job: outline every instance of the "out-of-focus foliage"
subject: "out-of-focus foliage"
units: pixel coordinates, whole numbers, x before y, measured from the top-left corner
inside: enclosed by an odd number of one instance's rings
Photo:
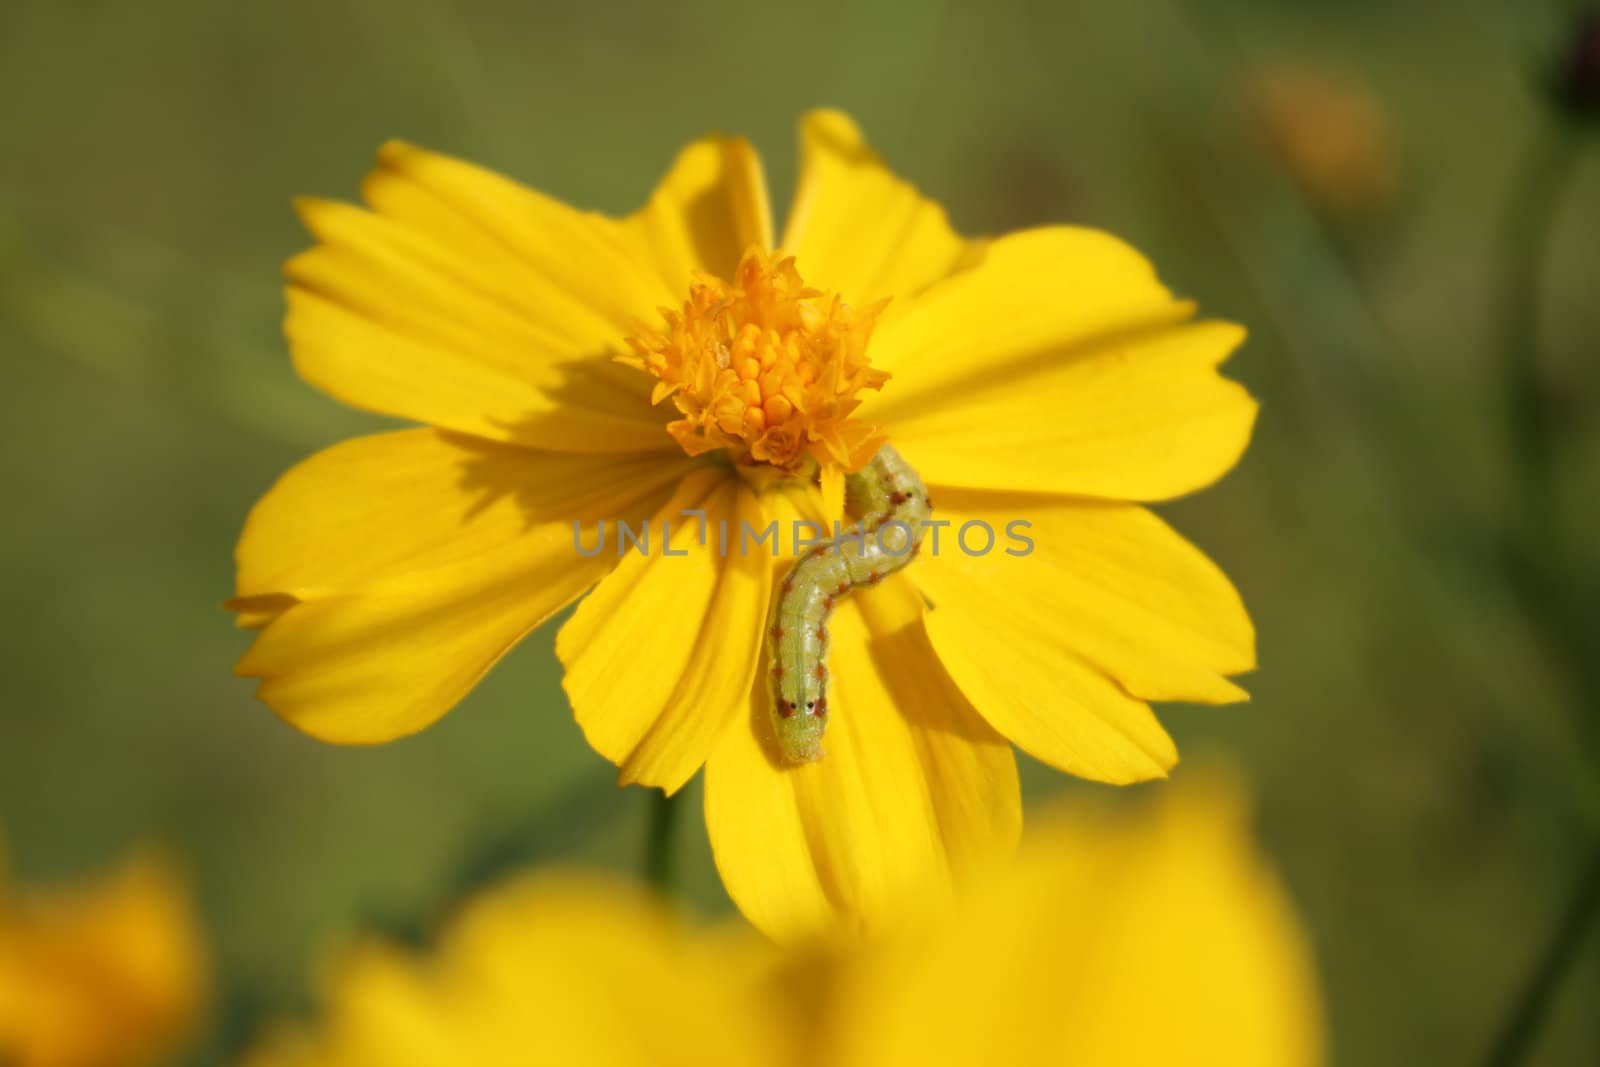
[[[312,450],[385,423],[341,408],[295,380],[280,335],[279,264],[307,243],[288,206],[296,193],[352,197],[378,143],[391,135],[465,155],[570,201],[620,213],[637,205],[677,146],[713,127],[754,137],[786,202],[795,117],[819,103],[849,109],[888,157],[976,233],[1065,219],[1110,228],[1150,255],[1172,287],[1254,332],[1231,368],[1264,402],[1256,444],[1219,489],[1166,509],[1239,583],[1262,637],[1249,706],[1164,711],[1183,749],[1210,742],[1236,751],[1260,786],[1264,835],[1309,923],[1326,982],[1337,1063],[1464,1062],[1482,1047],[1553,917],[1600,814],[1577,684],[1528,616],[1495,557],[1499,533],[1518,517],[1500,387],[1498,224],[1515,165],[1548,119],[1548,63],[1566,26],[1555,5],[1186,2],[818,5],[376,3],[53,5],[33,0],[0,13],[0,576],[9,609],[0,625],[0,810],[22,878],[51,878],[98,867],[136,835],[162,834],[192,857],[226,981],[219,1041],[301,997],[307,956],[355,919],[410,933],[476,877],[510,858],[635,864],[647,797],[612,789],[610,768],[586,748],[559,689],[549,630],[525,643],[444,723],[386,748],[334,750],[280,725],[226,669],[246,643],[216,605],[232,592],[231,548],[246,510],[279,473]],[[1303,67],[1362,86],[1393,133],[1392,192],[1383,212],[1351,225],[1316,203],[1266,148],[1247,87],[1260,71]],[[1589,159],[1562,208],[1540,295],[1545,371],[1574,410],[1600,408],[1593,235],[1600,227],[1596,161]],[[1600,419],[1574,420],[1558,456],[1556,486],[1566,545],[1594,543]],[[1561,996],[1536,1063],[1586,1062],[1600,1045],[1593,952]],[[690,837],[682,867],[703,906],[725,908],[701,836]],[[1033,792],[1064,787],[1056,775],[1024,773]]]

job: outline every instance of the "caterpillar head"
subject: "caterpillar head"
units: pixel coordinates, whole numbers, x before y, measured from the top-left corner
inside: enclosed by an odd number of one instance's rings
[[[783,760],[788,763],[808,763],[822,758],[821,740],[827,725],[827,700],[821,680],[811,677],[774,687],[774,724]]]

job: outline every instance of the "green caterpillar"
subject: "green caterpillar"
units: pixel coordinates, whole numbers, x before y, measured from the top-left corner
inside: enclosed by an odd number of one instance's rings
[[[789,763],[811,762],[822,758],[821,740],[827,724],[827,622],[835,603],[860,586],[873,584],[906,566],[918,553],[932,506],[920,477],[891,447],[885,444],[862,470],[846,477],[846,489],[862,518],[857,524],[798,560],[788,573],[772,609],[770,636],[773,719],[782,756]]]

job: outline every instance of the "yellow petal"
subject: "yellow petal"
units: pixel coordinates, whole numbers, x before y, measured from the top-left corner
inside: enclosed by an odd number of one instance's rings
[[[886,297],[899,301],[976,260],[982,243],[965,241],[950,226],[943,209],[893,174],[866,144],[860,130],[848,116],[834,111],[815,111],[801,120],[800,173],[781,248],[796,256],[798,268],[809,283],[837,292],[859,308]],[[900,310],[891,304],[891,316]]]
[[[385,580],[467,561],[498,551],[516,552],[540,524],[562,528],[569,553],[572,521],[582,520],[585,546],[592,544],[595,520],[619,518],[603,510],[658,494],[690,469],[687,461],[660,457],[583,457],[537,452],[428,428],[360,437],[323,450],[289,470],[251,510],[236,551],[238,597],[261,598],[287,594],[291,601],[350,591]],[[603,573],[615,558],[613,553],[592,564]]]
[[[1012,847],[1020,830],[1020,799],[1014,759],[1009,746],[976,714],[939,668],[918,623],[922,601],[903,575],[839,604],[830,623],[830,718],[821,761],[800,766],[783,765],[776,756],[766,678],[758,678],[743,721],[725,733],[707,765],[705,809],[711,842],[724,885],[747,918],[770,935],[785,939],[821,929],[869,930],[889,925],[908,896],[941,899],[958,876]],[[779,494],[768,494],[769,512],[785,531],[798,515]],[[778,561],[774,573],[781,576],[788,561]]]
[[[760,529],[760,509],[752,491],[720,467],[691,475],[650,523],[646,555],[633,548],[586,599],[558,634],[556,650],[565,668],[563,684],[589,744],[620,767],[622,783],[636,782],[676,791],[700,768],[717,739],[741,715],[757,669],[769,594],[767,557],[761,552],[740,553],[741,523]],[[670,529],[672,556],[664,555],[663,532]],[[704,515],[682,515],[683,509],[696,509]]]
[[[1041,685],[1063,659],[1085,664],[1110,676],[1134,697],[1145,700],[1227,703],[1247,698],[1226,676],[1255,668],[1253,627],[1237,592],[1219,568],[1151,512],[1139,506],[944,489],[939,495],[936,517],[952,524],[941,531],[938,555],[919,561],[914,575],[937,608],[928,619],[937,647],[965,660],[960,647],[974,629],[997,632],[988,642],[1012,647],[1007,660],[994,668],[997,675],[1016,667],[1018,698],[1023,702],[1032,666]],[[988,543],[986,530],[995,531],[994,550],[969,556],[961,544],[977,552]],[[977,671],[969,662],[952,668],[960,678]]]
[[[480,168],[398,143],[389,143],[379,153],[379,167],[363,185],[374,211],[312,199],[299,203],[302,218],[320,243],[287,263],[289,311],[285,326],[297,368],[308,381],[357,406],[501,440],[564,451],[626,451],[670,446],[645,394],[609,356],[620,352],[634,316],[647,313],[669,293],[613,220],[577,211]]]
[[[470,1063],[516,1063],[533,1047],[548,1064],[752,1064],[785,1045],[779,1017],[758,1009],[753,989],[734,979],[751,956],[765,958],[767,946],[719,942],[695,930],[660,901],[641,890],[592,875],[538,874],[476,903],[452,938],[446,965],[458,975],[457,988],[476,992],[486,1000],[468,1019],[480,1022],[488,1054]]]
[[[299,601],[291,594],[269,593],[256,596],[241,595],[229,599],[221,606],[235,613],[235,625],[242,629],[256,630],[264,627]]]
[[[661,299],[678,297],[665,278],[656,276],[623,222],[592,212],[579,210],[479,166],[399,142],[389,142],[379,152],[379,166],[362,184],[362,195],[375,212],[413,231],[430,235],[438,243],[484,257],[486,266],[511,272],[510,281],[537,281],[542,285],[524,296],[542,311],[548,328],[563,333],[575,349],[621,348],[618,329],[626,333],[633,315],[650,312]]]
[[[1073,775],[1118,784],[1162,776],[1177,760],[1176,748],[1143,699],[1143,695],[1219,702],[1241,698],[1243,694],[1219,675],[1253,666],[1253,632],[1231,586],[1200,554],[1140,509],[1075,505],[1044,500],[943,491],[934,519],[951,521],[917,563],[915,577],[934,606],[924,621],[939,658],[962,691],[995,729],[1035,757]],[[976,520],[993,528],[996,546],[985,554],[970,557],[961,547],[960,528]],[[988,542],[981,527],[973,527],[965,543],[979,553]],[[1017,558],[1006,553],[1026,549],[1012,533],[1035,542],[1031,554]],[[1037,523],[1032,529],[1008,528],[1013,519]]]
[[[483,1051],[475,1045],[475,1035],[455,1025],[450,1006],[404,952],[385,944],[373,942],[350,946],[341,953],[323,979],[328,991],[325,1011],[332,1021],[319,1035],[284,1026],[276,1027],[244,1061],[245,1067],[269,1067],[293,1064],[303,1067],[381,1063],[388,1067],[417,1067],[476,1062]]]
[[[849,526],[846,516],[846,502],[845,477],[843,469],[833,464],[825,464],[820,467],[819,478],[821,517],[826,529],[832,531],[835,520],[843,526]]]
[[[631,232],[650,250],[652,266],[681,300],[688,288],[692,271],[704,271],[724,279],[732,279],[740,257],[751,246],[770,251],[774,239],[765,180],[758,154],[743,138],[706,137],[685,148],[644,209],[627,221]]]
[[[768,946],[720,939],[686,925],[655,899],[602,877],[541,873],[477,897],[442,936],[439,950],[426,961],[383,945],[363,945],[347,953],[328,979],[327,1019],[313,1030],[283,1033],[248,1060],[250,1067],[347,1067],[389,1065],[654,1064],[671,1065],[745,1064],[789,1057],[785,1019],[737,974],[766,959]]]
[[[652,514],[682,471],[682,464],[542,454],[434,431],[416,430],[359,439],[316,455],[291,471],[252,513],[239,547],[239,591],[248,612],[264,598],[294,597],[293,605],[279,608],[235,670],[263,680],[258,693],[280,716],[307,732],[329,741],[370,744],[419,730],[443,714],[522,636],[580,594],[615,564],[615,556],[583,557],[575,546],[574,523],[581,524],[583,545],[592,546],[594,522]]]
[[[1257,405],[1242,387],[1218,375],[1217,367],[1245,336],[1242,328],[1212,321],[1185,325],[1193,306],[1173,299],[1138,252],[1104,233],[1064,227],[1021,232],[993,242],[982,264],[935,287],[875,334],[873,363],[895,374],[892,384],[862,405],[860,417],[889,426],[894,443],[930,484],[1140,500],[1168,499],[1212,483],[1235,463],[1248,442]]]
[[[919,928],[856,968],[837,989],[836,1043],[819,1056],[842,1067],[893,1067],[931,1063],[1071,1064],[1164,1067],[1177,1064],[1237,1067],[1315,1067],[1325,1059],[1318,985],[1304,931],[1279,883],[1251,845],[1237,789],[1225,780],[1197,786],[1181,781],[1160,792],[1156,807],[1133,814],[1067,806],[1032,824],[1016,867],[996,873],[930,930]]]
[[[303,201],[301,214],[320,244],[289,262],[289,313],[286,326],[297,368],[308,380],[351,404],[485,437],[554,451],[606,452],[677,448],[664,430],[665,414],[650,407],[647,378],[612,361],[638,322],[683,299],[690,269],[718,264],[735,241],[770,239],[760,167],[744,142],[706,140],[685,150],[646,208],[626,221],[579,211],[482,168],[397,142],[385,145],[362,190],[373,211],[321,201]]]

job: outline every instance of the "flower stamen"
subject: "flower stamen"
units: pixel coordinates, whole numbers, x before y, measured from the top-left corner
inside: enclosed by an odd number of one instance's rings
[[[850,417],[860,403],[860,390],[881,388],[890,374],[872,368],[865,350],[874,326],[887,301],[857,310],[833,293],[805,286],[792,257],[779,257],[751,247],[741,259],[731,283],[707,274],[696,274],[681,312],[661,308],[662,328],[643,326],[627,341],[634,352],[618,359],[657,377],[652,403],[671,398],[682,416],[666,428],[690,456],[723,448],[742,466],[765,466],[791,476],[807,471],[813,462],[854,472],[866,464],[886,439],[877,426]]]

